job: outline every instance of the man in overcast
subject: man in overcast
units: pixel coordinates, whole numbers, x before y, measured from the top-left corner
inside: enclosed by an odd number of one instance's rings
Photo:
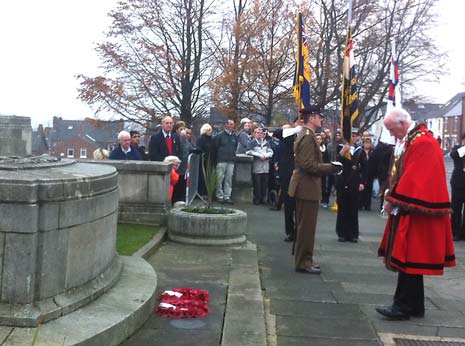
[[[169,116],[165,116],[161,122],[161,130],[158,132],[152,135],[149,144],[149,159],[152,161],[163,161],[166,157],[171,155],[179,157],[181,154],[181,145],[180,140],[178,136],[173,130],[173,119]]]
[[[112,151],[109,158],[112,160],[143,160],[138,150],[135,149],[130,146],[131,140],[131,136],[129,132],[125,131],[121,131],[118,135],[119,146]]]

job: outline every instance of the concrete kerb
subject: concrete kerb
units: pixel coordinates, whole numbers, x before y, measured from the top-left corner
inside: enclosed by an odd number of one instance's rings
[[[147,260],[155,253],[160,246],[162,242],[166,239],[167,232],[167,228],[165,227],[161,227],[157,233],[155,234],[151,240],[132,255],[133,256],[137,257],[141,257]]]
[[[259,276],[258,259],[257,250],[255,244],[247,242],[245,246],[234,248],[232,254],[232,261],[229,279],[228,291],[224,321],[221,346],[249,345],[262,346],[267,346],[267,336],[265,320],[265,314],[262,291]]]

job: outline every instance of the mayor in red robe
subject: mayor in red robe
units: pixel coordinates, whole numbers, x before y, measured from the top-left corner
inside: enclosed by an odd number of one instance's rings
[[[392,320],[400,320],[424,316],[424,298],[423,275],[442,275],[445,267],[455,266],[454,247],[450,219],[451,208],[446,179],[443,154],[437,141],[423,123],[416,126],[407,112],[401,109],[393,109],[385,116],[384,123],[390,134],[398,138],[391,163],[390,184],[385,200],[385,209],[389,214],[383,237],[377,254],[383,257],[387,269],[399,272],[397,287],[391,307],[375,309],[383,316]]]

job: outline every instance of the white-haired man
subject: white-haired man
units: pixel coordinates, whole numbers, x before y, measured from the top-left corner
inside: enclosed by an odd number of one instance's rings
[[[129,132],[125,131],[121,131],[118,135],[119,146],[112,151],[109,158],[112,160],[142,160],[141,154],[135,149],[130,147],[131,140],[131,136]]]
[[[375,308],[378,313],[391,320],[405,320],[411,317],[423,317],[425,313],[423,275],[442,275],[445,267],[455,266],[455,259],[450,217],[451,208],[446,179],[443,154],[437,141],[424,124],[415,124],[408,113],[402,109],[393,109],[385,116],[384,125],[397,140],[390,170],[389,189],[385,195],[384,208],[389,214],[383,238],[377,254],[383,257],[387,269],[398,272],[397,287],[392,306]]]

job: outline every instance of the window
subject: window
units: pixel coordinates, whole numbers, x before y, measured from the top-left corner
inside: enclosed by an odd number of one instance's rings
[[[87,158],[87,148],[80,148],[80,158]]]
[[[68,148],[67,151],[67,157],[70,158],[74,158],[74,149],[72,148]]]

